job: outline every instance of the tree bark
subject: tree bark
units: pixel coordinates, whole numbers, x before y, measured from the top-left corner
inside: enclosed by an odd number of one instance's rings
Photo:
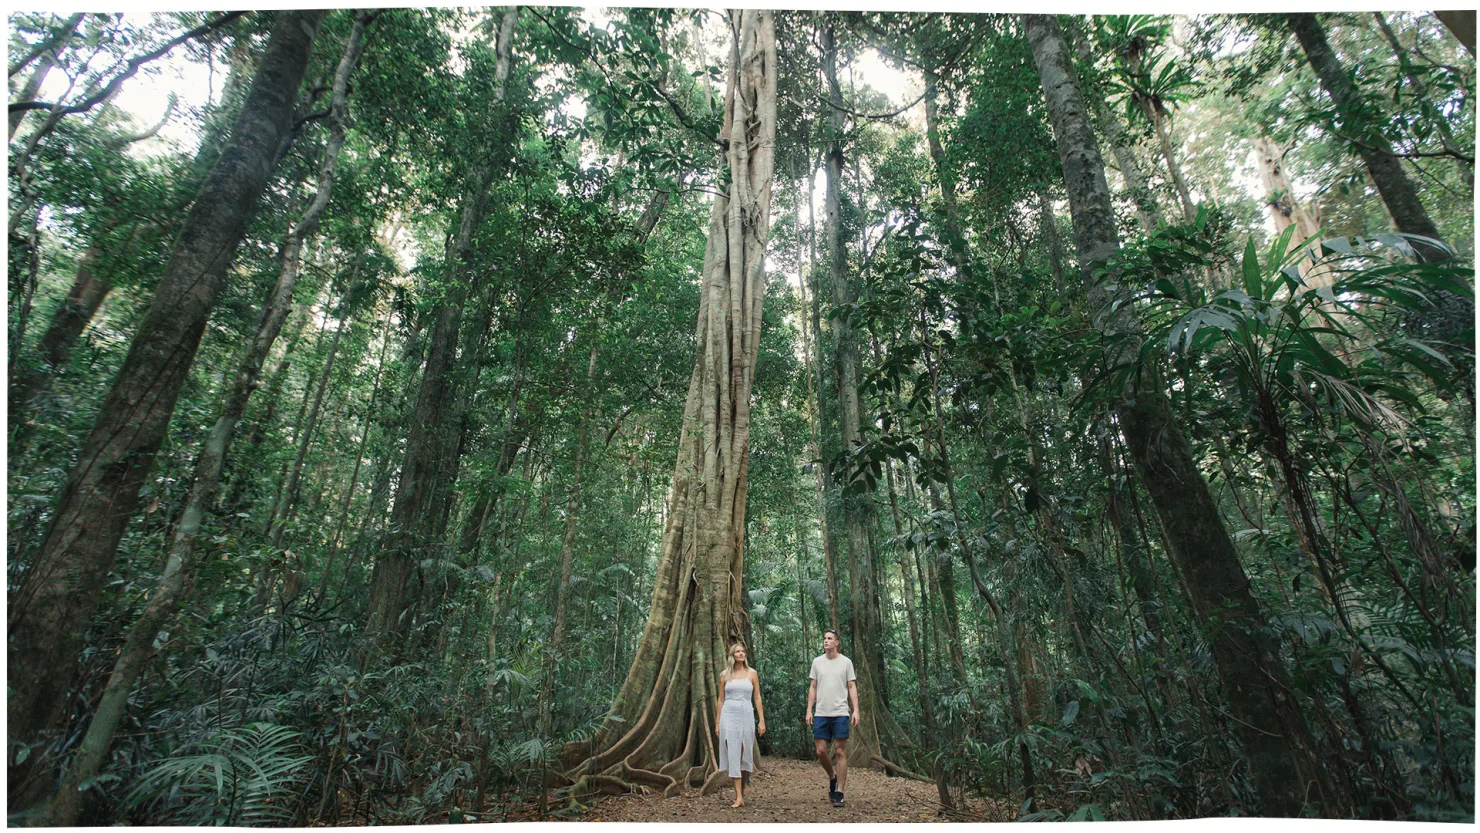
[[[1156,389],[1131,381],[1118,395],[1113,411],[1127,437],[1129,450],[1157,510],[1174,555],[1185,574],[1194,607],[1202,624],[1213,634],[1213,654],[1261,802],[1260,813],[1273,816],[1297,816],[1305,805],[1309,783],[1321,779],[1309,730],[1289,685],[1277,642],[1264,635],[1265,622],[1231,540],[1187,442]],[[1108,316],[1099,315],[1112,301],[1109,291],[1094,278],[1094,270],[1120,247],[1101,158],[1057,22],[1050,16],[1028,15],[1026,19],[1028,35],[1044,89],[1071,206],[1081,270],[1093,318],[1103,335],[1119,343],[1117,362],[1137,355],[1140,339],[1127,308]]]
[[[839,627],[839,596],[836,572],[836,531],[829,518],[829,502],[835,491],[824,460],[825,455],[822,440],[823,406],[821,395],[825,387],[821,354],[821,322],[818,271],[815,241],[815,218],[812,195],[815,184],[815,167],[808,175],[806,196],[809,216],[808,235],[809,266],[806,283],[802,288],[808,297],[802,317],[805,371],[807,375],[813,460],[817,474],[818,523],[823,546],[828,598],[828,628]]]
[[[117,267],[117,260],[131,258],[143,247],[164,243],[160,240],[175,225],[148,221],[136,223],[120,246],[105,238],[117,228],[118,219],[103,222],[104,231],[93,238],[79,263],[74,282],[37,344],[38,357],[18,362],[15,352],[10,358],[12,369],[9,392],[10,424],[14,427],[12,453],[24,447],[29,437],[23,418],[27,408],[45,392],[67,364],[73,348],[114,287],[110,272]],[[233,61],[222,95],[223,106],[215,109],[207,118],[201,145],[169,198],[183,215],[203,179],[219,156],[229,125],[222,116],[231,110],[230,102],[239,103],[241,89],[246,85],[245,52],[233,49]]]
[[[1456,38],[1465,49],[1474,57],[1475,53],[1476,29],[1476,12],[1472,10],[1448,10],[1432,12]]]
[[[697,350],[688,391],[649,617],[632,665],[602,727],[588,743],[569,743],[563,752],[568,763],[585,759],[569,771],[573,799],[594,791],[625,791],[638,784],[661,788],[669,795],[686,785],[717,787],[723,772],[715,769],[715,735],[711,720],[717,680],[729,644],[743,635],[742,583],[750,405],[765,289],[764,257],[769,231],[776,128],[777,78],[775,27],[771,11],[731,11],[732,43],[722,135],[729,177],[724,191],[713,200],[703,267],[700,308],[696,330]]]
[[[162,440],[202,334],[257,199],[266,184],[277,151],[288,129],[296,94],[323,11],[280,12],[254,85],[220,161],[208,176],[176,242],[153,303],[102,406],[93,429],[59,499],[52,522],[11,606],[9,733],[13,746],[34,742],[57,719],[75,675],[82,636],[99,599],[119,541],[138,501],[138,494]]]
[[[349,78],[359,54],[367,14],[358,11],[334,79],[330,117],[330,134],[318,175],[318,188],[308,210],[286,236],[281,251],[282,270],[268,303],[263,310],[254,336],[244,351],[228,398],[198,458],[192,488],[171,540],[164,570],[143,613],[132,625],[88,728],[48,809],[47,823],[63,827],[75,825],[85,797],[79,787],[98,774],[124,713],[131,688],[149,661],[156,635],[172,616],[192,568],[196,543],[206,514],[219,487],[222,464],[236,426],[242,416],[268,354],[289,313],[304,241],[316,228],[329,200],[337,158],[344,142],[346,98]]]
[[[590,400],[595,394],[591,389],[594,384],[598,353],[594,343],[589,352],[588,367],[585,393],[587,400],[583,408],[577,434],[577,447],[569,495],[565,508],[565,527],[562,544],[553,633],[551,643],[551,652],[558,656],[564,642],[569,594],[569,585],[573,567],[573,554],[580,506],[583,470],[586,460],[588,432],[593,406]]]
[[[10,420],[13,424],[23,417],[28,405],[68,360],[72,348],[113,287],[111,280],[98,271],[100,250],[90,246],[84,253],[78,265],[74,282],[37,343],[40,366],[27,366],[23,361],[13,374],[9,394]]]
[[[1189,188],[1176,157],[1175,151],[1170,135],[1170,128],[1166,112],[1153,102],[1142,98],[1141,105],[1147,117],[1153,124],[1161,152],[1174,186],[1185,222],[1191,223],[1195,220],[1196,212]]]

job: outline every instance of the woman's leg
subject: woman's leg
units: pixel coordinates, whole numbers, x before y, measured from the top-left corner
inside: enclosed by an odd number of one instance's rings
[[[743,789],[743,782],[742,778],[731,778],[736,797],[732,807],[738,807],[743,806],[744,802]]]

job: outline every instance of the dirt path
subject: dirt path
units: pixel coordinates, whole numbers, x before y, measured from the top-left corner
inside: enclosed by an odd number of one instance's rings
[[[631,795],[602,798],[587,820],[618,822],[931,822],[957,820],[937,815],[937,794],[934,785],[903,778],[892,778],[871,770],[849,770],[845,808],[833,808],[827,798],[827,780],[818,764],[785,758],[760,757],[757,771],[746,791],[746,806],[737,809],[730,806],[735,796],[729,786],[704,798],[695,790],[669,800],[657,795]],[[1012,809],[1005,801],[1002,806],[971,806],[973,820],[1011,820]]]

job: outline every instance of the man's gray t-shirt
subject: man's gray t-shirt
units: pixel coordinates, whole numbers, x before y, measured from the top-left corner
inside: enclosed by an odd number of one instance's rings
[[[815,658],[812,663],[809,678],[816,681],[817,692],[814,707],[814,715],[820,717],[848,716],[850,712],[848,701],[848,682],[857,680],[853,665],[849,658],[840,654],[834,659],[829,659],[825,654]]]

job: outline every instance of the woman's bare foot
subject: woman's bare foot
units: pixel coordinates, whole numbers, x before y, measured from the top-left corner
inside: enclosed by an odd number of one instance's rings
[[[745,802],[742,798],[737,798],[734,803],[731,804],[732,808],[738,808],[744,806]]]

